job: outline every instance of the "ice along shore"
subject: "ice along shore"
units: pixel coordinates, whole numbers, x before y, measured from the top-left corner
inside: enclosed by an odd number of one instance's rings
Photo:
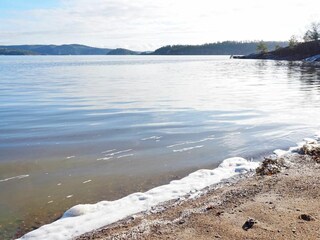
[[[152,189],[144,193],[135,193],[121,199],[112,202],[104,201],[96,204],[78,205],[68,210],[60,220],[44,226],[23,236],[21,239],[90,239],[188,239],[202,238],[206,239],[210,236],[223,237],[227,239],[234,239],[235,233],[241,240],[249,237],[266,239],[271,232],[278,234],[280,238],[291,237],[287,234],[299,234],[309,230],[311,234],[318,234],[319,224],[316,220],[317,216],[316,207],[319,207],[316,202],[320,194],[315,184],[320,183],[320,169],[315,157],[310,155],[319,153],[315,149],[320,148],[316,140],[307,139],[296,147],[292,148],[287,151],[275,151],[276,155],[263,164],[263,169],[258,162],[253,162],[240,158],[232,158],[224,160],[217,169],[209,170],[199,170],[180,180],[173,181],[169,184]],[[246,231],[242,228],[248,218],[252,218],[252,229]],[[306,220],[300,219],[302,214],[310,216],[313,220],[305,224]],[[302,199],[301,192],[306,192]],[[255,174],[257,167],[259,174]]]

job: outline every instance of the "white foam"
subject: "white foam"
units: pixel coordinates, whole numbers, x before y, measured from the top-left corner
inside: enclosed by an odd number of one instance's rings
[[[16,176],[4,179],[0,180],[0,182],[4,182],[16,179],[22,179],[30,176],[28,175],[18,175],[20,176]]]
[[[167,146],[167,148],[173,148],[174,147],[184,145],[189,143],[185,142],[182,142],[184,143],[179,143]]]
[[[112,150],[108,150],[101,152],[104,153],[109,153],[117,150],[115,149],[110,149]]]
[[[151,140],[156,140],[156,141],[161,139],[163,137],[161,136],[153,136],[149,137],[141,139],[142,141]]]
[[[97,126],[103,124],[99,122],[95,122],[97,123],[90,123],[89,126]]]
[[[315,134],[315,139],[319,141],[320,141],[320,131]]]
[[[225,179],[253,170],[259,166],[259,162],[252,162],[242,158],[230,158],[223,161],[216,169],[210,170],[203,169],[192,173],[183,179],[172,181],[168,184],[154,188],[144,193],[134,193],[118,200],[112,201],[104,201],[93,204],[85,204],[77,205],[66,211],[62,218],[50,224],[41,227],[23,236],[20,240],[30,240],[45,239],[50,240],[71,239],[82,234],[104,226],[113,223],[133,214],[148,210],[152,207],[169,200],[177,199],[191,193],[195,193],[210,185],[218,183]]]
[[[122,155],[117,157],[117,159],[124,158],[132,156],[134,156],[134,154],[125,154],[127,155]]]
[[[288,153],[289,152],[284,150],[278,149],[274,151],[274,155],[275,154],[279,157],[281,157]]]
[[[112,157],[105,157],[103,158],[98,158],[97,161],[106,161],[114,158]]]
[[[70,156],[66,157],[66,159],[71,159],[76,157],[74,156]]]
[[[197,146],[189,147],[180,149],[176,149],[172,151],[174,152],[182,152],[189,151],[195,149],[204,147],[204,145],[199,145]]]
[[[284,155],[295,153],[301,151],[301,148],[306,145],[308,146],[317,145],[318,143],[317,139],[309,138],[304,138],[303,141],[297,143],[297,146],[291,147],[287,150],[278,149],[274,151],[274,155],[275,154],[279,157],[286,156]],[[315,137],[317,138],[317,134]]]
[[[212,136],[209,136],[209,137],[196,141],[188,141],[184,142],[171,145],[167,146],[167,148],[172,148],[178,146],[193,144],[199,143],[207,141],[210,141],[216,139]]]
[[[85,184],[91,182],[93,180],[87,180],[82,183]]]
[[[134,149],[128,149],[119,151],[115,152],[112,152],[104,155],[107,157],[113,156],[116,155],[123,153],[129,152],[133,150]]]

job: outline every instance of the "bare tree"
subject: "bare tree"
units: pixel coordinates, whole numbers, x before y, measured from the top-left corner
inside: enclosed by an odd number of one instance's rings
[[[298,41],[296,36],[295,35],[291,36],[291,38],[289,40],[289,47],[292,48],[298,44]]]
[[[303,38],[305,42],[312,41],[314,41],[319,40],[320,36],[320,22],[313,22],[312,24],[311,22],[310,28],[305,34]]]

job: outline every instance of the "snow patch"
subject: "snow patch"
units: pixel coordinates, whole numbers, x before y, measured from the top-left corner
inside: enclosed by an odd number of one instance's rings
[[[199,170],[190,174],[186,177],[179,180],[172,181],[168,184],[154,188],[144,193],[139,192],[131,194],[121,199],[113,201],[102,201],[95,204],[82,204],[74,206],[64,213],[63,217],[52,223],[41,227],[27,234],[20,238],[22,240],[48,239],[47,240],[71,239],[82,234],[107,225],[115,222],[142,211],[150,210],[154,206],[167,201],[179,198],[191,193],[195,193],[210,185],[218,183],[225,179],[254,170],[259,166],[259,162],[252,162],[242,158],[236,157],[224,160],[216,169],[210,170],[205,169]]]

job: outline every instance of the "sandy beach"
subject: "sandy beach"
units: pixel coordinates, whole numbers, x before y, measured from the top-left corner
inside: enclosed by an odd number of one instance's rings
[[[320,239],[320,193],[319,189],[320,179],[320,165],[316,156],[319,152],[305,152],[311,155],[294,153],[277,159],[274,166],[270,165],[260,174],[251,173],[244,176],[239,176],[209,187],[197,196],[190,196],[174,201],[168,202],[158,206],[147,212],[137,214],[114,224],[76,238],[77,240],[100,239],[209,239]],[[280,162],[280,168],[276,165]]]

